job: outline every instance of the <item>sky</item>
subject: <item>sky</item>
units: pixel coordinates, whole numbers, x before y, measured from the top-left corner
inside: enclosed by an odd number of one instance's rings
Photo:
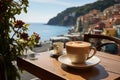
[[[46,23],[52,18],[56,16],[57,16],[57,14],[67,9],[67,8],[81,6],[85,4],[92,3],[98,0],[28,0],[29,2],[29,6],[27,10],[29,11],[26,13],[22,12],[22,14],[15,17],[18,18],[16,19],[23,20],[24,22],[35,23]]]

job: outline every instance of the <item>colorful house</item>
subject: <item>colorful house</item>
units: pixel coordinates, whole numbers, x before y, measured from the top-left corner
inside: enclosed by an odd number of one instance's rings
[[[102,34],[104,35],[111,36],[117,36],[117,32],[116,28],[104,28],[104,30]]]

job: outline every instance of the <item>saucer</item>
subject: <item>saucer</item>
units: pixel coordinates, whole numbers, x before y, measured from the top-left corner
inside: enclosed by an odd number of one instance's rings
[[[57,59],[60,61],[60,62],[68,66],[76,68],[85,68],[92,67],[96,65],[100,62],[100,59],[96,56],[94,56],[86,61],[85,63],[77,64],[73,64],[66,54],[62,55]]]
[[[33,60],[37,60],[39,55],[40,54],[32,54],[34,53],[28,55],[28,59]]]
[[[54,53],[54,50],[52,50],[51,52],[50,50],[50,55],[57,56],[59,56],[63,54],[58,54]]]

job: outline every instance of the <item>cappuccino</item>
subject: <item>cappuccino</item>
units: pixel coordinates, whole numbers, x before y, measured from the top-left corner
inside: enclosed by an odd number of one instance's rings
[[[91,44],[87,42],[79,41],[73,41],[66,43],[67,46],[74,47],[86,47],[91,46]]]
[[[58,55],[59,55],[63,53],[64,43],[62,42],[54,42],[53,45],[54,53]]]
[[[81,41],[69,41],[71,42],[67,42],[66,45],[66,50],[67,54],[70,59],[72,63],[83,63],[87,60],[91,58],[91,57],[95,55],[96,51],[96,49],[91,47],[91,44],[87,42]],[[94,51],[91,56],[89,55],[91,50],[93,50]]]

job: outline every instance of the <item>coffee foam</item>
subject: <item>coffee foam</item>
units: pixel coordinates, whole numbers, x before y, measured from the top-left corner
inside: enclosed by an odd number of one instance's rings
[[[67,46],[76,47],[86,47],[90,46],[90,43],[86,42],[78,41],[70,41],[72,42],[67,42],[66,44]]]

